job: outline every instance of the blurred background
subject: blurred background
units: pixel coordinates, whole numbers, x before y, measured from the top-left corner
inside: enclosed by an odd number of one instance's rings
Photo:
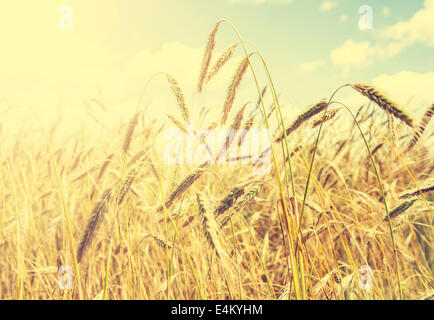
[[[6,127],[16,128],[37,114],[43,122],[50,122],[63,113],[63,128],[77,125],[78,121],[93,121],[88,115],[90,108],[99,109],[89,100],[93,98],[103,103],[110,112],[93,115],[107,123],[130,117],[138,105],[140,96],[145,84],[157,72],[168,72],[177,79],[191,109],[199,112],[203,107],[220,114],[226,90],[235,67],[243,54],[239,47],[230,62],[199,96],[195,90],[204,47],[209,33],[215,23],[223,18],[229,19],[237,26],[252,52],[256,46],[266,59],[287,115],[320,99],[329,97],[337,87],[347,82],[360,81],[370,82],[384,90],[399,103],[413,112],[422,112],[431,101],[434,83],[434,0],[395,1],[387,0],[370,1],[266,0],[222,0],[202,1],[194,0],[128,1],[106,0],[45,0],[41,1],[17,0],[0,2],[0,37],[2,46],[0,64],[0,111]],[[141,107],[147,106],[147,115],[158,118],[176,110],[176,102],[164,77],[155,77],[148,85]],[[250,73],[241,86],[237,99],[239,104],[256,99],[257,94]],[[216,51],[222,51],[238,40],[228,25],[223,25],[217,37]],[[361,103],[366,100],[348,90],[340,93],[339,100]],[[265,84],[259,60],[254,58],[261,81]]]

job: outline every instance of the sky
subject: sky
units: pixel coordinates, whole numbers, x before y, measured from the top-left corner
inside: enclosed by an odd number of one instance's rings
[[[60,110],[74,127],[79,119],[88,119],[84,102],[94,98],[102,101],[111,113],[103,113],[92,104],[94,115],[108,122],[130,117],[132,112],[137,108],[142,90],[147,82],[143,103],[149,117],[160,117],[169,113],[180,117],[170,88],[162,75],[153,77],[157,72],[167,72],[174,76],[183,90],[192,114],[198,114],[203,106],[218,115],[223,105],[225,94],[233,72],[243,53],[239,48],[231,61],[200,95],[195,90],[204,48],[209,34],[216,22],[224,18],[234,22],[250,51],[258,50],[265,58],[288,118],[295,117],[300,110],[321,99],[329,97],[338,86],[350,82],[368,82],[378,86],[411,112],[421,113],[434,99],[434,0],[399,1],[395,0],[207,0],[122,0],[17,0],[0,2],[0,38],[2,46],[0,64],[0,114],[10,117],[9,125],[18,125],[29,117],[29,110],[44,120],[54,120]],[[215,57],[238,39],[229,24],[223,24],[218,31]],[[258,97],[252,78],[249,73],[240,88],[235,104],[241,105]],[[340,99],[356,104],[364,102],[348,89],[339,94]],[[266,79],[258,59],[254,59],[254,66],[258,73],[262,87]]]

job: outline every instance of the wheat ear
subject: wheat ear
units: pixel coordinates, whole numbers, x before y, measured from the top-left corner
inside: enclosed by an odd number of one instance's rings
[[[325,101],[320,101],[311,107],[305,112],[300,115],[286,130],[286,135],[288,136],[289,135],[297,129],[305,122],[311,118],[315,115],[326,109],[328,103]],[[280,142],[284,137],[283,133],[280,137],[275,140],[275,142]]]
[[[209,211],[206,206],[200,194],[198,192],[196,195],[197,197],[198,211],[201,223],[205,235],[209,244],[215,251],[218,257],[223,257],[224,251],[218,238],[217,229],[218,231],[218,226],[216,221],[213,215]]]
[[[327,225],[323,224],[316,229],[318,230],[315,230],[311,228],[302,231],[302,242],[304,243],[313,236],[316,235],[318,235],[325,231],[327,229]]]
[[[170,120],[175,124],[175,126],[179,128],[182,132],[187,133],[187,131],[184,125],[174,117],[169,114],[167,115]]]
[[[207,74],[212,55],[212,53],[215,47],[216,41],[216,34],[220,25],[223,21],[219,21],[214,27],[211,32],[208,39],[207,45],[205,48],[205,50],[199,75],[199,79],[197,88],[198,92],[202,91],[204,81]]]
[[[160,236],[156,234],[146,234],[145,237],[152,237],[157,245],[162,248],[165,249],[172,249],[173,245],[171,244],[173,243],[167,242]]]
[[[237,212],[245,205],[250,201],[254,199],[259,192],[261,187],[261,183],[256,185],[252,186],[243,196],[236,204],[233,211]],[[231,215],[227,216],[222,220],[221,225],[224,226],[230,221]]]
[[[101,179],[109,165],[114,155],[112,152],[104,161],[103,164],[100,169],[100,170],[96,179],[96,183],[97,182]],[[90,198],[93,198],[94,195],[96,190],[96,185],[91,192]]]
[[[434,185],[427,187],[419,189],[405,193],[399,196],[399,199],[405,199],[410,198],[426,193],[434,191]]]
[[[134,180],[138,173],[138,167],[135,167],[131,169],[126,178],[121,181],[121,184],[119,189],[118,200],[117,202],[119,206],[123,201],[126,195],[130,189]]]
[[[214,210],[214,214],[216,217],[222,214],[232,207],[236,201],[244,192],[244,186],[240,187],[234,186],[230,191],[220,202],[216,209]]]
[[[76,182],[80,180],[88,175],[89,175],[95,171],[100,167],[100,163],[98,163],[88,169],[84,171],[75,177],[70,180],[69,182],[71,183]]]
[[[108,188],[103,194],[101,198],[98,202],[93,209],[89,220],[77,251],[77,261],[80,262],[86,249],[88,248],[95,234],[96,229],[101,221],[102,216],[106,209],[111,196],[111,188]]]
[[[135,154],[130,160],[127,165],[127,167],[129,167],[136,163],[136,162],[140,160],[145,156],[146,152],[145,150],[141,150]]]
[[[235,97],[238,88],[249,65],[249,61],[248,57],[246,57],[240,62],[229,86],[224,105],[223,109],[223,113],[221,121],[221,125],[225,125],[229,112],[232,107]]]
[[[235,206],[235,210],[239,211],[238,210],[250,201],[254,199],[259,192],[261,187],[260,183],[259,185],[255,185],[249,189],[246,193],[238,202]]]
[[[172,205],[174,200],[181,196],[195,181],[200,178],[204,171],[203,169],[197,169],[186,177],[178,186],[169,196],[165,202],[165,207],[168,208]],[[163,210],[163,206],[161,206],[156,210],[160,212]]]
[[[125,154],[127,153],[131,143],[133,134],[136,126],[138,122],[139,112],[136,112],[130,121],[125,135],[123,144],[122,149],[123,153]]]
[[[417,129],[416,129],[412,139],[410,141],[406,151],[407,152],[416,145],[420,138],[423,134],[432,117],[434,114],[434,104],[432,104],[425,113],[420,122]]]
[[[408,115],[406,113],[400,106],[391,100],[383,93],[382,93],[370,84],[357,83],[353,84],[349,84],[352,88],[368,98],[370,100],[375,103],[381,108],[387,112],[403,122],[410,127],[414,128],[414,122],[412,118]]]
[[[184,120],[188,122],[190,118],[188,109],[185,100],[183,93],[177,82],[175,78],[168,74],[166,74],[167,79],[171,86],[172,91],[175,96],[177,100],[177,102]]]
[[[396,217],[407,210],[418,200],[416,199],[412,200],[410,200],[403,203],[397,207],[392,210],[389,214],[389,216],[384,216],[386,217],[382,220],[384,221],[388,221],[390,216],[390,220],[391,219]]]
[[[334,109],[332,110],[328,110],[323,117],[319,117],[321,118],[316,120],[312,123],[312,128],[316,128],[318,126],[323,122],[329,121],[330,120],[334,118],[339,110],[340,109]]]
[[[207,84],[218,72],[232,57],[235,50],[238,44],[238,42],[231,46],[225,51],[219,57],[216,62],[208,73],[205,79],[205,84]]]

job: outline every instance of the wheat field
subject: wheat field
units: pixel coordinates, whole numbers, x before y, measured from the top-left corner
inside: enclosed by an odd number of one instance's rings
[[[0,130],[0,299],[311,299],[334,300],[359,299],[430,299],[434,296],[433,209],[433,138],[431,118],[434,112],[433,103],[420,118],[407,112],[389,96],[369,84],[350,82],[337,90],[350,90],[365,97],[365,105],[345,105],[330,91],[330,98],[291,112],[281,106],[266,64],[252,61],[259,54],[247,51],[242,37],[219,56],[214,51],[220,25],[229,22],[221,21],[215,25],[209,36],[198,76],[197,94],[201,93],[228,61],[239,60],[227,90],[221,97],[221,119],[202,118],[200,126],[210,130],[221,128],[248,133],[255,129],[267,130],[270,144],[258,157],[270,159],[270,170],[264,174],[254,174],[255,160],[248,163],[232,159],[226,163],[168,164],[162,154],[161,136],[168,127],[187,132],[187,125],[199,111],[191,109],[175,75],[163,73],[180,113],[170,115],[164,123],[155,122],[150,111],[140,108],[117,126],[106,127],[95,117],[95,130],[61,133],[58,121],[49,127],[23,128],[18,135],[11,136]],[[258,91],[250,93],[253,103],[234,104],[240,83],[248,77],[255,79]],[[232,145],[242,146],[246,140],[229,136],[215,155],[229,158],[225,152]],[[256,70],[265,68],[268,78],[258,79]],[[103,112],[109,112],[101,101],[95,100]],[[203,135],[194,143],[207,144]],[[243,54],[233,55],[236,47]]]

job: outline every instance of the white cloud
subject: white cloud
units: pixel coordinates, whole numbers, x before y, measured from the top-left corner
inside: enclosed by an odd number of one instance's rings
[[[200,64],[196,61],[201,61],[203,53],[203,49],[189,47],[179,42],[165,43],[160,50],[156,51],[142,50],[126,63],[126,69],[128,73],[138,75],[145,75],[150,76],[155,73],[160,72],[168,72],[178,79],[183,76],[187,79],[196,78],[191,75],[197,73],[198,75]]]
[[[416,12],[409,20],[400,22],[387,28],[382,34],[386,38],[400,41],[404,41],[409,44],[417,42],[424,44],[431,47],[434,47],[434,0],[425,0],[424,8]]]
[[[106,124],[116,124],[122,118],[128,117],[136,108],[145,83],[156,73],[167,72],[176,79],[183,92],[194,119],[198,113],[194,112],[205,106],[218,114],[224,102],[226,90],[240,57],[234,56],[206,86],[201,96],[196,94],[196,87],[204,49],[187,46],[179,42],[166,43],[158,51],[144,49],[124,63],[116,64],[111,54],[96,46],[88,45],[78,38],[62,49],[65,53],[75,45],[79,46],[80,50],[72,51],[68,57],[70,63],[64,63],[63,59],[58,61],[51,57],[53,64],[52,68],[46,68],[50,57],[44,57],[41,52],[37,56],[41,63],[25,63],[19,68],[18,62],[8,64],[0,61],[0,69],[5,73],[1,88],[3,93],[0,98],[17,98],[30,103],[47,122],[57,115],[54,111],[59,105],[69,122],[68,128],[75,127],[82,121],[92,121],[84,111],[83,99],[98,97],[97,84],[101,87],[102,94],[110,112],[97,116]],[[169,113],[179,117],[179,112],[176,100],[164,75],[160,75],[150,81],[141,106],[152,108],[152,116],[160,119]],[[251,98],[252,84],[250,73],[247,73],[236,98],[236,103],[243,99]],[[24,117],[28,117],[27,113],[19,109],[14,119],[20,123]],[[211,66],[220,53],[214,52]],[[18,71],[20,76],[14,76]],[[88,55],[87,61],[84,53]],[[0,109],[4,106],[0,103]]]
[[[335,2],[328,1],[324,1],[322,5],[320,7],[320,11],[328,11],[337,6],[337,3]]]
[[[326,61],[324,60],[315,60],[313,61],[301,63],[298,66],[298,70],[301,72],[312,72],[326,64]]]
[[[348,40],[342,45],[332,50],[330,55],[332,62],[334,65],[343,69],[344,75],[347,75],[350,70],[355,67],[360,67],[368,65],[372,62],[372,57],[376,52],[376,48],[371,46],[370,42],[366,41],[362,42],[357,42],[352,40]]]
[[[417,113],[424,112],[427,107],[434,102],[434,95],[433,91],[434,85],[434,72],[419,73],[410,71],[403,71],[393,74],[382,74],[373,79],[372,83],[382,89],[386,90],[393,100],[404,106],[410,111]]]
[[[332,50],[330,55],[333,64],[343,70],[343,74],[346,76],[351,69],[367,66],[378,60],[385,60],[398,54],[409,44],[405,41],[395,41],[383,46],[377,45],[373,45],[368,41],[359,42],[351,40],[347,40],[344,44]]]
[[[425,0],[425,6],[414,14],[409,20],[403,21],[389,27],[381,33],[381,39],[387,42],[383,45],[372,45],[370,41],[357,42],[349,39],[345,43],[331,51],[331,58],[334,65],[343,69],[344,76],[352,69],[366,66],[372,63],[376,60],[384,60],[397,55],[405,49],[415,43],[421,43],[434,48],[434,0]]]

